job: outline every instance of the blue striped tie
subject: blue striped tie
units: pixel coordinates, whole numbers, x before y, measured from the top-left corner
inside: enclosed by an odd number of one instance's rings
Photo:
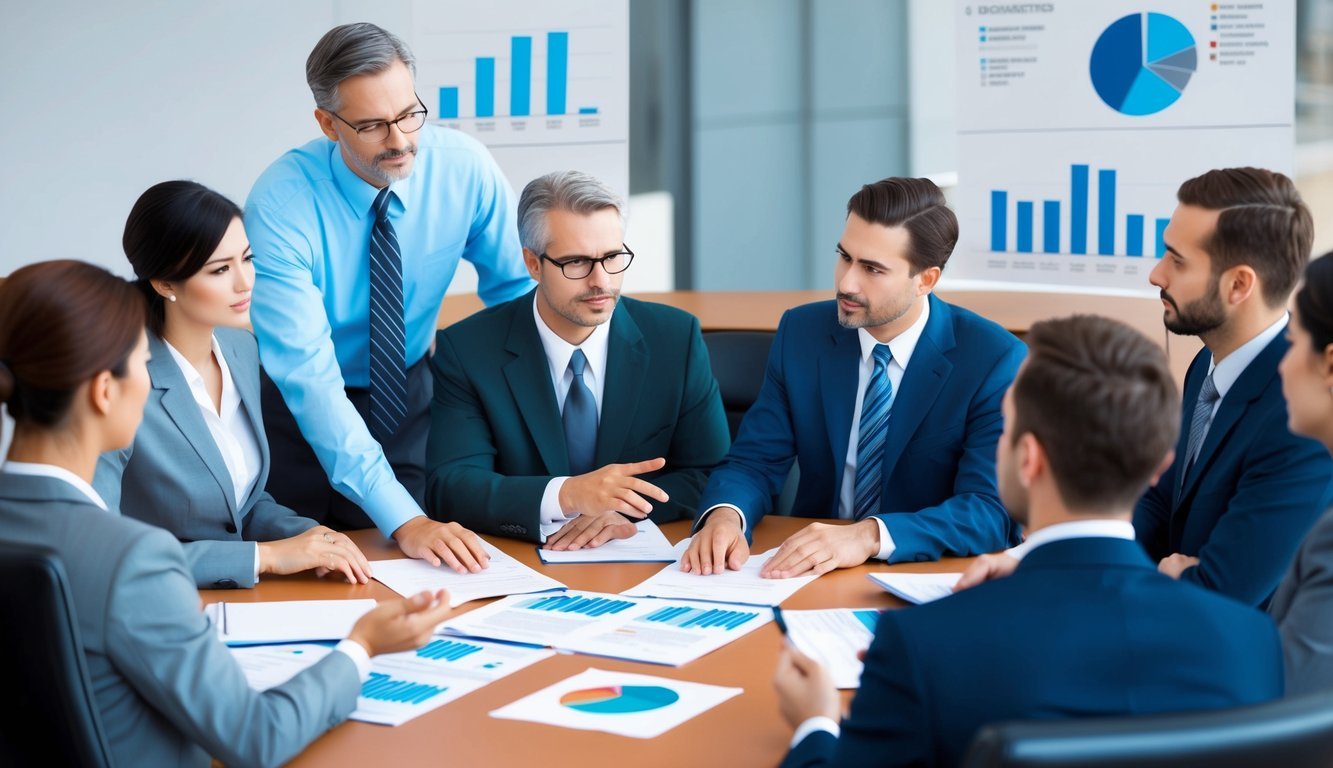
[[[857,446],[857,457],[853,513],[854,519],[859,520],[879,512],[882,474],[881,470],[892,392],[892,385],[888,377],[888,366],[893,357],[888,345],[879,344],[873,351],[874,366],[863,397]]]
[[[372,433],[382,443],[394,434],[406,415],[406,351],[402,272],[399,245],[387,211],[393,194],[387,186],[377,196],[371,209],[375,217],[370,236],[370,302],[369,325],[370,347],[370,417]]]
[[[598,417],[596,402],[583,377],[587,362],[584,352],[575,348],[569,364],[573,377],[564,405],[562,416],[571,474],[577,476],[594,470],[594,456],[597,437]]]
[[[1182,486],[1196,459],[1211,423],[1214,405],[1220,397],[1211,371],[1201,385],[1191,422],[1184,465],[1184,471],[1180,472],[1179,481]]]

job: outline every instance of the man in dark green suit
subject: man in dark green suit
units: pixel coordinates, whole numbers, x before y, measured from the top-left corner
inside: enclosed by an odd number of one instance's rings
[[[543,541],[554,550],[593,547],[635,534],[634,520],[648,516],[660,523],[692,516],[709,472],[729,450],[729,428],[696,317],[670,307],[619,297],[622,280],[635,255],[623,244],[623,206],[618,196],[597,179],[572,171],[543,175],[526,186],[517,207],[525,265],[539,286],[527,295],[481,312],[440,332],[431,364],[435,386],[427,451],[427,511],[435,519],[457,522],[475,531]]]

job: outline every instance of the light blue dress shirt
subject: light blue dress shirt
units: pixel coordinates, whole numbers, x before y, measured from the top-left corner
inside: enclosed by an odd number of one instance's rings
[[[264,369],[276,384],[336,490],[360,505],[386,536],[422,511],[398,481],[378,444],[343,389],[369,386],[369,240],[373,219],[370,209],[378,190],[349,170],[336,143],[321,137],[280,157],[258,178],[245,207],[245,227],[255,256],[256,278],[251,314]],[[394,183],[389,216],[401,248],[408,365],[420,360],[429,350],[441,302],[461,258],[476,266],[481,299],[489,305],[517,298],[532,288],[518,244],[514,193],[485,147],[464,133],[428,125],[413,137],[419,147],[410,177]]]

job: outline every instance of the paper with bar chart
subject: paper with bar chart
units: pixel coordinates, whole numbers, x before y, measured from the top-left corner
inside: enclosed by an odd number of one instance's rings
[[[839,689],[858,689],[863,664],[856,656],[870,646],[880,612],[873,609],[822,609],[818,610],[783,610],[782,614],[788,629],[788,638],[803,653],[823,665]]]
[[[628,0],[606,0],[553,3],[536,0],[492,0],[484,4],[462,0],[416,0],[412,3],[413,49],[417,59],[417,86],[433,122],[467,132],[487,145],[517,191],[535,176],[554,170],[574,168],[596,175],[624,194],[628,194]]]
[[[420,649],[403,653],[379,655],[372,660],[370,677],[363,683],[356,710],[349,717],[364,722],[396,726],[428,712],[498,679],[553,655],[550,650],[525,646],[437,637]],[[331,651],[333,644],[286,644],[234,648],[233,653],[252,687],[260,691],[281,684],[303,669],[315,663]]]
[[[536,571],[483,540],[482,545],[490,556],[488,568],[475,573],[458,573],[445,566],[433,566],[421,560],[401,559],[372,561],[372,569],[376,580],[405,597],[424,591],[449,590],[451,606],[457,606],[469,601],[489,597],[564,589],[565,585]]]
[[[492,717],[533,722],[575,729],[599,731],[635,738],[654,738],[742,693],[743,689],[716,686],[664,678],[591,668],[581,673],[491,712]]]
[[[759,574],[764,564],[777,552],[776,548],[763,553],[752,554],[739,571],[725,570],[720,573],[705,575],[682,572],[679,560],[668,565],[648,579],[622,593],[626,595],[735,603],[766,606],[779,605],[798,590],[816,579],[816,575],[801,576],[784,579],[761,578]],[[675,545],[679,557],[688,546],[689,538]]]
[[[750,606],[668,600],[628,598],[618,595],[572,591],[560,595],[508,597],[446,621],[438,630],[442,633],[548,646],[567,651],[675,666],[687,663],[729,643],[773,620],[770,609]]]
[[[959,183],[954,199],[960,222],[960,240],[946,272],[948,285],[1009,283],[1022,287],[1074,287],[1094,291],[1155,294],[1146,278],[1164,251],[1165,233],[1180,182],[1213,168],[1251,164],[1290,174],[1293,166],[1294,120],[1294,14],[1291,4],[1266,3],[1220,9],[1196,0],[1169,0],[1146,6],[1139,0],[1105,0],[1090,7],[1063,4],[983,6],[959,2]]]

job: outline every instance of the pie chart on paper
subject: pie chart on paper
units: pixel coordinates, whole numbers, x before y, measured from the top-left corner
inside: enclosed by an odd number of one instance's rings
[[[625,685],[581,689],[565,693],[559,700],[562,706],[582,712],[597,714],[630,714],[650,711],[668,706],[679,700],[680,696],[675,690],[661,686]]]
[[[1197,67],[1197,52],[1195,39],[1186,27],[1176,19],[1164,14],[1149,12],[1126,15],[1108,26],[1097,40],[1091,53],[1090,74],[1096,93],[1110,107],[1125,115],[1142,116],[1157,113],[1169,107],[1179,99]]]

